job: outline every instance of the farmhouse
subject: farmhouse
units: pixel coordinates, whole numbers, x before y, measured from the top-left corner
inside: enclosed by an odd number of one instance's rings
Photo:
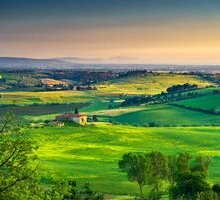
[[[75,114],[69,113],[67,114],[56,116],[56,121],[72,121],[78,124],[85,125],[87,122],[87,116],[82,114]]]

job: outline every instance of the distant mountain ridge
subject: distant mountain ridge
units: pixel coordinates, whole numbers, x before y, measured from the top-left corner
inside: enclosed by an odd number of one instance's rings
[[[22,65],[31,67],[34,65],[38,66],[45,65],[45,67],[48,66],[60,64],[65,66],[69,66],[75,64],[130,64],[132,60],[135,64],[137,62],[135,58],[117,57],[101,59],[103,58],[91,58],[71,57],[56,58],[40,59],[34,58],[14,57],[0,57],[0,67],[4,67],[5,65],[10,66],[15,66]]]
[[[41,68],[45,69],[50,68],[54,68],[68,65],[68,63],[64,61],[56,59],[45,59],[27,58],[9,57],[0,57],[0,69],[12,69],[10,68],[19,69],[24,69]]]
[[[180,72],[199,72],[216,73],[220,73],[220,65],[186,65],[164,64],[142,64],[138,58],[116,57],[108,58],[104,59],[100,58],[85,58],[75,57],[53,58],[43,59],[31,58],[9,57],[0,57],[0,70],[15,70],[32,69],[59,70],[63,70],[67,69],[72,70],[116,70],[120,71],[141,70],[159,71]]]
[[[9,60],[12,61],[20,61],[18,60],[23,61],[58,61],[59,59],[52,58],[42,59],[38,58],[40,59],[36,58],[32,58],[20,57],[0,57],[1,62],[2,60],[9,61]]]
[[[102,58],[90,58],[72,57],[65,57],[63,58],[56,58],[56,59],[73,63],[90,64],[132,64],[139,63],[142,61],[137,58],[121,57]],[[144,63],[145,62],[141,63],[144,64]]]

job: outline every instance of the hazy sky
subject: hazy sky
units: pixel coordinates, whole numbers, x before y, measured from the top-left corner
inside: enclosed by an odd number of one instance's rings
[[[147,63],[206,64],[220,64],[220,0],[0,0],[0,56],[34,57],[38,58],[59,57],[92,57],[90,58],[124,57],[139,58]]]

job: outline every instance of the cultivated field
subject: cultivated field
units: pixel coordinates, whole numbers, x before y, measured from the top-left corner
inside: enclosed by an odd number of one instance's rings
[[[73,111],[77,108],[80,109],[89,105],[88,103],[74,103],[70,104],[54,104],[36,105],[16,106],[9,106],[1,107],[1,111],[0,116],[2,116],[9,112],[11,112],[15,115],[16,119],[16,121],[24,122],[41,121],[41,122],[45,120],[54,120],[56,115],[58,115],[62,113],[75,112]]]
[[[1,93],[0,104],[3,105],[20,105],[45,104],[58,103],[62,104],[69,103],[83,103],[88,102],[97,97],[88,95],[87,94],[86,92],[76,91],[60,91],[40,92],[26,92],[20,91],[22,92],[5,92]]]

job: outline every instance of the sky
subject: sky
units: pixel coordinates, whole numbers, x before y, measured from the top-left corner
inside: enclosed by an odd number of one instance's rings
[[[138,62],[161,64],[220,64],[220,0],[0,0],[0,57],[21,57],[44,58],[71,57],[94,58],[103,58],[120,57],[134,59]]]

